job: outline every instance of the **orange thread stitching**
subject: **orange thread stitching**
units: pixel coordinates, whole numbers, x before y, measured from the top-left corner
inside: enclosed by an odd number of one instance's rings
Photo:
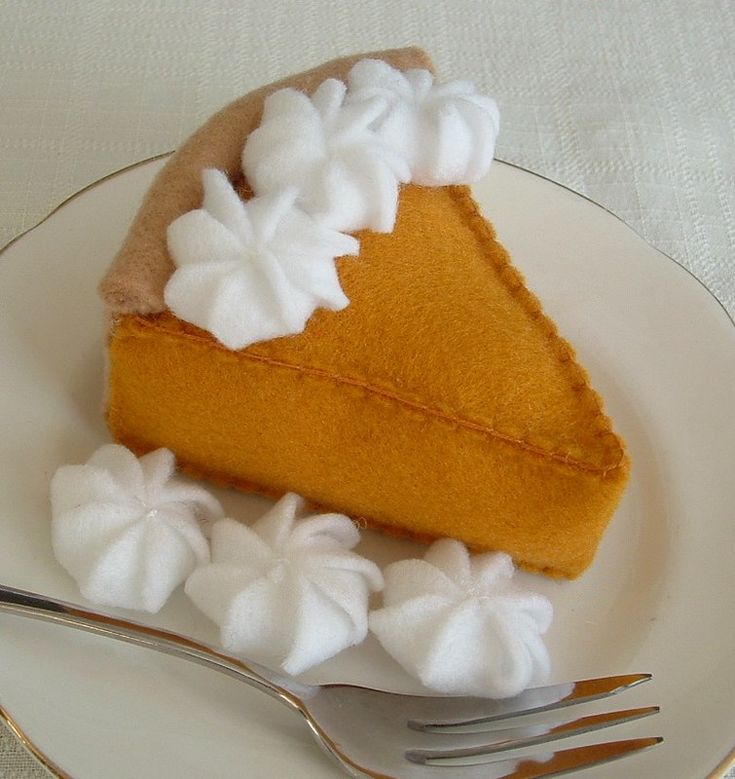
[[[433,417],[455,424],[460,427],[478,432],[539,456],[552,459],[577,470],[604,475],[622,465],[624,458],[622,451],[620,459],[609,465],[598,466],[580,461],[565,453],[547,450],[523,440],[515,438],[480,423],[445,413],[438,409],[403,398],[387,390],[370,384],[365,380],[342,376],[321,369],[302,366],[264,356],[241,351],[232,351],[216,341],[207,339],[207,345],[213,347],[235,359],[242,359],[294,371],[306,376],[334,381],[335,383],[355,387]],[[174,333],[161,327],[154,319],[137,316],[133,316],[137,323],[145,329],[157,331],[160,335],[172,339],[180,337],[197,342],[206,342],[200,335],[182,330]]]
[[[511,295],[519,300],[529,315],[542,326],[545,334],[554,346],[558,361],[568,371],[573,382],[571,389],[576,393],[584,396],[592,405],[592,420],[601,421],[604,429],[617,439],[604,412],[599,394],[589,386],[587,375],[583,368],[571,358],[571,347],[558,333],[555,324],[546,316],[538,299],[526,286],[520,272],[512,264],[506,255],[501,261],[492,253],[484,252],[487,259],[492,263]],[[481,213],[467,186],[450,186],[449,190],[454,201],[464,214],[465,218],[483,247],[488,241],[496,242],[495,234],[491,226]],[[624,452],[618,444],[618,463],[612,467],[616,467],[624,460]]]
[[[589,385],[586,373],[572,358],[571,346],[559,336],[555,324],[546,316],[538,299],[526,286],[522,275],[506,256],[499,260],[493,253],[482,251],[486,258],[492,264],[509,293],[522,305],[531,318],[539,323],[545,335],[554,346],[558,362],[570,373],[572,391],[583,396],[592,405],[590,419],[600,427],[594,437],[609,437],[616,446],[616,457],[611,453],[609,465],[596,466],[577,460],[567,454],[548,450],[524,440],[515,438],[480,423],[452,415],[430,406],[406,399],[363,380],[343,376],[321,369],[301,366],[250,353],[236,352],[243,358],[277,367],[355,387],[431,416],[486,435],[540,456],[556,460],[579,470],[605,475],[621,466],[625,460],[625,454],[603,410],[601,398]],[[448,191],[484,250],[488,242],[496,243],[494,229],[482,215],[467,186],[449,186]],[[145,327],[156,329],[164,335],[173,336],[171,332],[163,329],[152,319],[136,315],[136,320]],[[176,334],[195,340],[202,340],[198,335],[182,330]],[[213,340],[212,345],[229,354],[236,354]]]

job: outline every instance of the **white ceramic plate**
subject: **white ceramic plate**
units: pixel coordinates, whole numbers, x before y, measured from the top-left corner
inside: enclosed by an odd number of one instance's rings
[[[578,352],[632,453],[633,478],[592,569],[576,582],[556,582],[524,574],[529,584],[552,597],[557,615],[549,637],[556,681],[626,672],[653,672],[655,679],[614,703],[621,706],[661,704],[659,716],[595,736],[598,740],[661,734],[664,744],[644,754],[590,771],[597,779],[636,776],[658,779],[715,775],[727,765],[735,736],[735,566],[731,563],[735,541],[735,327],[722,308],[690,274],[648,245],[610,213],[550,181],[499,163],[475,193],[530,284]],[[0,616],[0,704],[51,765],[77,779],[215,776],[219,778],[298,776],[305,779],[341,776],[317,748],[298,719],[271,700],[224,677],[148,651],[8,615]],[[53,560],[49,539],[48,481],[59,464],[82,461],[108,438],[102,420],[104,314],[94,288],[120,242],[142,195],[162,161],[135,166],[86,189],[6,250],[0,261],[0,579],[8,584],[79,602],[75,584]],[[314,670],[310,681],[348,681],[403,690],[418,688],[371,640]],[[215,642],[213,627],[179,592],[158,616],[145,621]],[[381,562],[422,553],[417,546],[366,533],[361,551]],[[231,514],[250,520],[268,504],[262,499],[219,492]]]

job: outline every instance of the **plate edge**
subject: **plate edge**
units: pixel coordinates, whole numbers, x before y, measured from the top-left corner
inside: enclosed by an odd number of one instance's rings
[[[546,181],[582,199],[613,217],[646,244],[650,248],[682,270],[696,282],[703,290],[709,294],[726,315],[733,327],[735,327],[735,314],[731,314],[725,305],[709,287],[691,270],[681,262],[649,242],[643,235],[620,216],[609,208],[586,195],[548,176],[526,168],[510,161],[496,158],[495,161]]]
[[[692,271],[681,262],[652,244],[637,230],[611,209],[588,196],[550,177],[501,158],[495,158],[495,162],[523,172],[555,185],[599,208],[616,219],[641,240],[649,247],[681,269],[697,283],[717,304],[729,320],[735,328],[735,315],[731,314],[725,305],[709,287]],[[66,197],[49,211],[42,219],[13,237],[7,243],[0,247],[0,256],[19,240],[44,223],[59,210],[75,198],[114,177],[148,163],[166,158],[174,154],[176,150],[168,150],[130,164],[111,172],[92,182]]]
[[[0,247],[0,256],[18,241],[43,224],[62,208],[79,196],[105,182],[121,174],[155,161],[171,156],[175,151],[169,150],[138,161],[127,165],[106,174],[100,178],[89,183],[66,197],[50,210],[47,214],[34,224],[13,237],[6,243]]]
[[[30,738],[25,732],[20,725],[4,707],[0,703],[0,719],[26,750],[33,757],[56,779],[74,779],[48,757]]]
[[[640,233],[617,214],[602,204],[562,183],[545,175],[504,159],[496,158],[496,162],[531,175],[557,186],[599,208],[616,219],[645,243],[649,247],[684,271],[712,298],[735,328],[735,320],[723,303],[705,283],[683,264],[646,240]],[[0,257],[14,244],[44,223],[62,208],[82,194],[119,175],[158,160],[164,159],[172,155],[175,151],[169,150],[138,161],[111,172],[88,184],[63,199],[40,220],[12,238],[0,248]],[[0,719],[28,752],[35,758],[57,779],[74,779],[71,775],[64,771],[37,747],[10,713],[0,703]],[[731,749],[704,779],[721,779],[729,769],[735,767],[735,746]]]

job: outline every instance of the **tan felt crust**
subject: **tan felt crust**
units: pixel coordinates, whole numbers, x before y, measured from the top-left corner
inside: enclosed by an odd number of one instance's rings
[[[142,203],[123,245],[100,286],[100,294],[113,313],[157,314],[165,309],[163,290],[174,268],[166,247],[166,228],[176,217],[200,206],[202,198],[201,169],[212,167],[225,171],[232,179],[238,176],[241,163],[241,152],[246,138],[259,124],[265,98],[274,90],[289,87],[310,93],[327,78],[345,79],[354,63],[365,58],[379,58],[399,69],[424,68],[434,71],[428,55],[418,48],[405,48],[354,55],[333,60],[313,69],[260,88],[226,106],[205,123],[171,158],[157,176]]]

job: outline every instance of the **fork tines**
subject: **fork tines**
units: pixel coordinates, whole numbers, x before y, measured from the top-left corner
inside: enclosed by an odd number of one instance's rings
[[[650,673],[594,679],[528,690],[515,698],[495,701],[465,698],[427,699],[420,716],[408,718],[408,727],[421,733],[421,747],[408,750],[404,757],[413,764],[452,767],[452,776],[470,779],[481,776],[485,779],[539,779],[573,771],[626,756],[654,746],[663,741],[661,737],[639,738],[588,745],[563,750],[547,751],[540,755],[498,759],[500,754],[588,733],[656,714],[660,707],[650,706],[583,716],[556,723],[538,723],[538,716],[531,724],[514,724],[510,727],[503,727],[504,721],[555,710],[616,695],[651,679]],[[482,774],[476,772],[482,764]]]

